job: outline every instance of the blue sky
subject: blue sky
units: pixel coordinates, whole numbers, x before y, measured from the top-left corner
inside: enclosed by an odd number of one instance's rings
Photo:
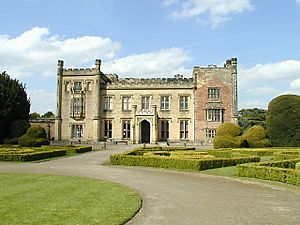
[[[102,72],[107,73],[116,73],[121,77],[171,77],[178,72],[190,77],[194,65],[204,66],[210,64],[222,65],[227,58],[238,57],[239,95],[239,108],[266,108],[269,101],[276,96],[286,93],[300,94],[300,0],[150,0],[82,0],[78,1],[14,0],[0,0],[0,71],[5,71],[25,84],[32,103],[31,111],[42,113],[50,110],[55,112],[56,74],[57,59],[64,59],[66,67],[92,67],[96,58],[102,59]]]

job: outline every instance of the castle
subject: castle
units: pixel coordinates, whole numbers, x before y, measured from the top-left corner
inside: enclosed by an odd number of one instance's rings
[[[101,141],[125,141],[131,143],[155,143],[159,141],[180,142],[210,142],[216,134],[216,130],[221,123],[226,122],[237,123],[237,58],[232,58],[227,60],[222,68],[212,65],[205,67],[194,66],[191,78],[185,78],[181,75],[176,75],[172,78],[120,78],[114,74],[102,74],[101,69],[101,60],[96,59],[94,68],[82,69],[64,69],[64,61],[58,60],[57,77],[57,116],[55,122],[55,140],[100,142]]]

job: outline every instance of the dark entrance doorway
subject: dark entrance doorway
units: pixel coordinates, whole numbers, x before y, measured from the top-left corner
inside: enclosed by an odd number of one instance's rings
[[[141,127],[141,143],[150,143],[150,124],[147,120],[143,120],[140,125]]]

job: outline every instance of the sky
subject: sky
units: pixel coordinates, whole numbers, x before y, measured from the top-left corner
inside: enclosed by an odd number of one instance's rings
[[[234,57],[238,58],[238,101],[239,109],[248,108],[267,108],[270,100],[279,95],[286,94],[300,94],[300,0],[72,0],[59,1],[55,0],[0,0],[0,71],[6,71],[12,78],[16,78],[26,85],[26,90],[31,100],[31,112],[44,113],[48,111],[56,112],[56,72],[58,60],[64,60],[65,67],[93,67],[96,58],[102,60],[101,69],[103,73],[116,73],[120,77],[171,77],[179,73],[191,78],[193,66],[222,65],[228,59]]]

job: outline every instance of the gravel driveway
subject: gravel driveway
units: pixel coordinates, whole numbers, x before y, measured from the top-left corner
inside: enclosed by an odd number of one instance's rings
[[[24,172],[78,176],[112,181],[124,184],[139,192],[143,199],[143,205],[139,213],[127,224],[148,225],[233,225],[243,224],[256,225],[293,225],[300,224],[300,188],[295,191],[260,183],[228,178],[206,175],[200,173],[182,172],[161,169],[133,167],[110,166],[100,165],[112,154],[133,148],[136,146],[122,146],[118,147],[112,147],[108,150],[88,153],[73,157],[65,158],[37,163],[0,163],[0,172]]]

